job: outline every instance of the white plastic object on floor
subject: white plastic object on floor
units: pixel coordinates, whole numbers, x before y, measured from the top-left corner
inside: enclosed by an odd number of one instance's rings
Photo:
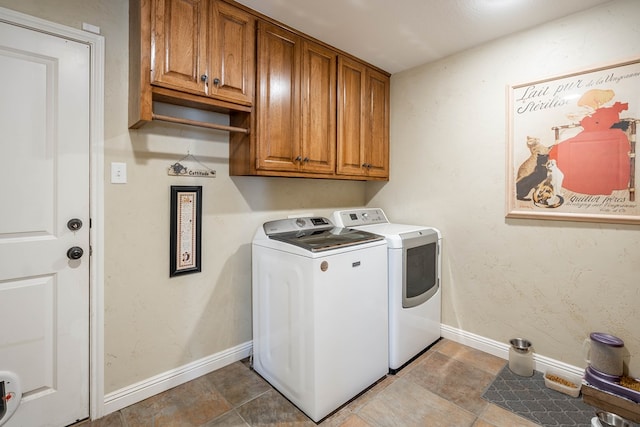
[[[533,353],[531,349],[531,344],[528,340],[521,338],[515,338],[510,340],[511,346],[509,350],[509,368],[514,374],[525,377],[533,376],[534,370]]]
[[[597,417],[593,417],[591,420],[591,427],[603,427],[601,423],[599,421]]]
[[[7,371],[0,371],[0,426],[6,423],[16,410],[20,403],[22,395],[19,378],[15,373]]]
[[[582,380],[578,377],[559,372],[551,368],[548,368],[544,375],[545,386],[550,389],[560,392],[575,398],[579,396],[581,389],[580,385]],[[554,376],[560,378],[573,384],[573,386],[569,386],[558,382],[550,378],[550,376],[553,377]]]

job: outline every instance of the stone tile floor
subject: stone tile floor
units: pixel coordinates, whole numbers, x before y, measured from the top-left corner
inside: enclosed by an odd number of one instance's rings
[[[322,421],[319,425],[330,427],[394,427],[398,426],[461,427],[529,427],[538,425],[483,399],[482,394],[506,365],[505,360],[448,340],[443,339],[394,375],[388,375],[372,387]],[[143,427],[180,426],[223,427],[272,426],[312,426],[317,425],[282,396],[248,366],[248,359],[235,363],[94,421],[81,423],[77,427]]]

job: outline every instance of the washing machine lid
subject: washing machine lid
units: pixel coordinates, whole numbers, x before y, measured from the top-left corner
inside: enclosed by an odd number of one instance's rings
[[[304,217],[302,218],[295,218],[272,221],[268,222],[263,225],[264,232],[270,239],[279,241],[300,247],[311,252],[319,252],[377,241],[383,240],[383,237],[367,231],[349,228],[335,227],[327,218],[321,217]]]

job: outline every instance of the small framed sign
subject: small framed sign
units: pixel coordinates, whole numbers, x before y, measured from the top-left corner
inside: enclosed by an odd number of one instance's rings
[[[170,246],[170,277],[201,271],[201,238],[202,186],[171,186]]]

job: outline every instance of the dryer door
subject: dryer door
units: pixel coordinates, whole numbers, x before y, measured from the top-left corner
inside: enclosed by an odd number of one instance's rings
[[[402,304],[403,308],[408,308],[420,305],[436,294],[440,286],[439,279],[440,275],[438,258],[439,254],[439,241],[437,233],[432,230],[421,230],[414,232],[401,234],[403,245],[403,291]]]

